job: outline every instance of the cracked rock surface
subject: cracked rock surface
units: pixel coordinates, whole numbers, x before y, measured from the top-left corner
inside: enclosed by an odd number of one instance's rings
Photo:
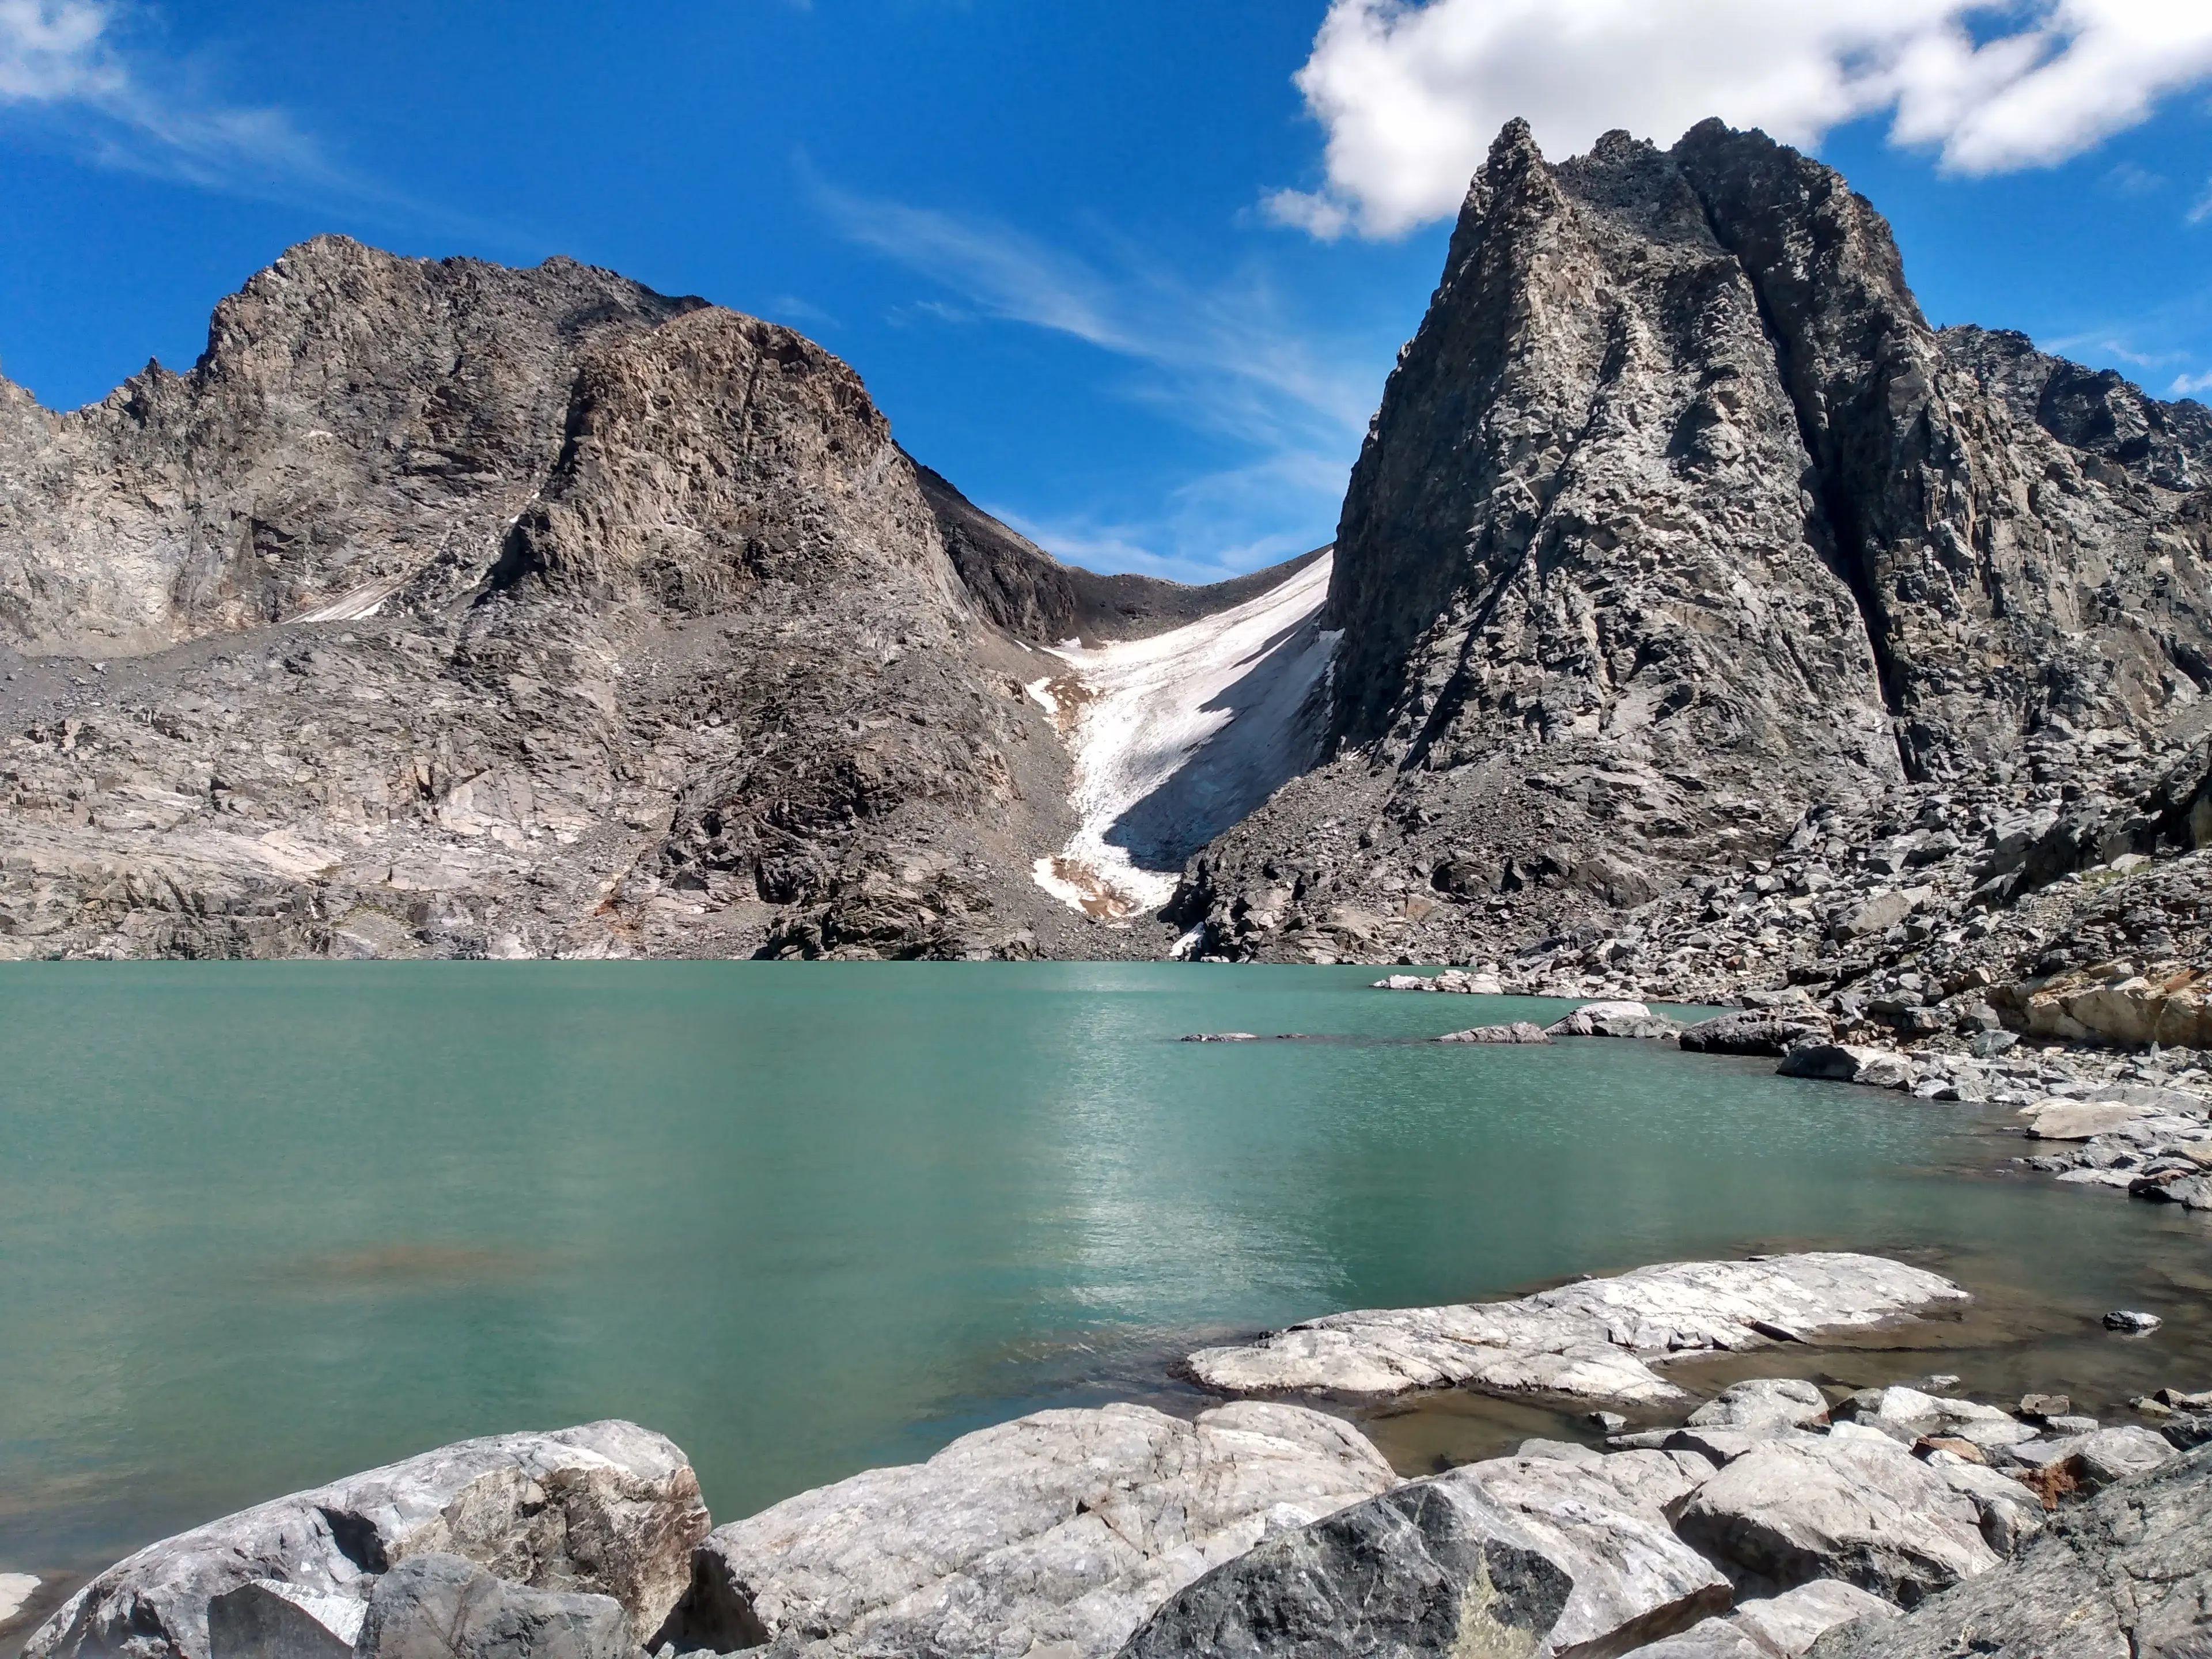
[[[1038,1650],[1079,1659],[1109,1655],[1175,1590],[1278,1531],[1297,1528],[1395,1486],[1389,1467],[1358,1431],[1338,1419],[1296,1407],[1239,1402],[1204,1413],[1192,1424],[1134,1405],[1045,1412],[964,1437],[922,1464],[870,1471],[716,1529],[697,1557],[693,1589],[671,1629],[684,1644],[716,1649],[768,1641],[772,1655],[994,1656],[1012,1659]]]
[[[1498,1393],[1536,1392],[1581,1399],[1639,1403],[1674,1400],[1682,1393],[1650,1367],[1670,1357],[1749,1349],[1794,1334],[1865,1327],[1968,1299],[1966,1291],[1936,1274],[1877,1256],[1817,1252],[1733,1261],[1659,1264],[1610,1278],[1589,1279],[1505,1303],[1339,1313],[1297,1325],[1249,1345],[1198,1350],[1185,1363],[1196,1381],[1231,1393],[1310,1389],[1375,1395],[1451,1384]]]
[[[562,1597],[548,1616],[584,1601],[606,1604],[598,1624],[652,1630],[665,1618],[689,1583],[690,1555],[709,1524],[689,1461],[665,1437],[616,1420],[546,1434],[517,1434],[465,1442],[255,1507],[150,1546],[96,1576],[27,1640],[26,1659],[66,1659],[124,1652],[137,1659],[210,1659],[210,1604],[228,1604],[231,1628],[351,1644],[382,1578],[418,1555],[470,1565],[513,1586]]]

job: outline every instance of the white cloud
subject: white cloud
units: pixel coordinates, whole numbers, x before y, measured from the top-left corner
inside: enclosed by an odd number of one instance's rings
[[[1050,550],[1096,568],[1140,569],[1186,580],[1211,580],[1303,551],[1332,532],[1352,460],[1356,457],[1395,341],[1352,339],[1296,325],[1269,283],[1254,272],[1216,287],[1196,286],[1146,254],[1122,245],[1103,264],[1079,258],[1002,224],[856,196],[814,180],[817,198],[848,238],[897,261],[952,293],[957,307],[924,298],[900,314],[958,326],[982,320],[1011,321],[1073,337],[1134,366],[1136,372],[1116,390],[1177,422],[1222,438],[1247,459],[1187,482],[1140,522],[1105,522],[1069,514],[1041,524],[1010,509],[999,514]]]
[[[209,185],[254,191],[307,185],[338,186],[359,193],[362,187],[342,175],[282,110],[235,106],[196,91],[158,58],[128,51],[123,38],[137,18],[127,0],[0,0],[0,107],[36,112],[98,163]]]
[[[2209,181],[2205,192],[2185,216],[2186,222],[2193,225],[2202,223],[2212,219],[2212,181]]]
[[[2212,391],[2212,370],[2198,374],[2183,374],[2177,377],[2169,387],[2169,396],[2175,398],[2194,397],[2197,393]]]
[[[1665,143],[1709,115],[1804,146],[1853,118],[1888,112],[1895,143],[1936,148],[1947,169],[1981,174],[2057,163],[2146,118],[2161,97],[2212,77],[2212,4],[2202,0],[1334,0],[1297,84],[1328,134],[1325,187],[1268,198],[1271,216],[1327,238],[1350,229],[1386,236],[1454,212],[1493,134],[1511,116],[1526,117],[1549,155],[1582,152],[1604,131],[1620,126]]]
[[[63,100],[111,96],[120,89],[123,80],[102,40],[108,21],[105,7],[76,0],[0,0],[0,101],[51,102]]]

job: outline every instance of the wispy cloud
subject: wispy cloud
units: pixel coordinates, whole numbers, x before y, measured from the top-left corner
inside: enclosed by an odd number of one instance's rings
[[[390,194],[348,173],[283,109],[237,103],[210,90],[183,66],[137,43],[149,32],[148,18],[129,0],[0,0],[0,111],[37,124],[95,164],[246,194],[284,196],[315,191],[392,202]]]
[[[2212,221],[2212,180],[2208,180],[2205,191],[2185,215],[2186,222],[2194,225]]]
[[[1896,143],[1936,149],[1947,170],[1978,175],[2061,162],[2148,118],[2162,99],[2212,78],[2212,8],[2197,0],[1334,0],[1297,83],[1328,135],[1325,185],[1317,191],[1280,191],[1267,200],[1273,216],[1327,238],[1348,230],[1387,236],[1455,211],[1491,137],[1509,117],[1526,117],[1549,154],[1571,155],[1615,126],[1665,143],[1710,114],[1807,145],[1847,120],[1887,112]]]
[[[1173,420],[1226,440],[1249,459],[1178,487],[1141,521],[1101,523],[1071,515],[1001,514],[1050,549],[1079,562],[1206,580],[1267,562],[1310,546],[1316,524],[1333,526],[1345,483],[1389,363],[1388,345],[1341,337],[1300,324],[1262,272],[1251,268],[1222,284],[1198,285],[1141,250],[1109,238],[1105,258],[1088,259],[993,221],[864,198],[817,181],[818,200],[848,238],[902,264],[951,293],[960,304],[948,314],[1014,322],[1077,338],[1138,368],[1118,390]]]
[[[2169,387],[2169,395],[2176,398],[2192,397],[2198,393],[2212,390],[2212,370],[2197,374],[2183,374],[2176,377]]]

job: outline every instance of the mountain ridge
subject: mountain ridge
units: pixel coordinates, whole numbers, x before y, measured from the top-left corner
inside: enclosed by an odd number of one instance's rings
[[[1860,892],[1867,849],[1926,817],[1956,843],[1924,914],[1962,916],[2001,822],[2072,808],[2069,868],[2187,837],[2187,768],[2212,724],[2212,413],[2044,355],[2017,334],[1926,325],[1885,222],[1831,170],[1764,137],[1706,122],[1666,151],[1619,133],[1556,165],[1512,123],[1471,185],[1430,311],[1390,376],[1330,548],[1208,588],[1092,573],[1054,559],[905,453],[853,370],[793,331],[557,258],[532,270],[389,257],[337,237],[301,244],[216,308],[207,353],[182,377],[153,367],[88,410],[57,416],[0,382],[0,709],[9,728],[0,950],[40,955],[1161,956],[1269,960],[1482,961],[1716,996],[1778,983],[1854,983],[1926,953],[1925,939],[1854,945],[1817,902],[1712,946],[1705,893],[1812,844]],[[1267,801],[1194,854],[1158,915],[1060,902],[1087,880],[1042,873],[1074,844],[1095,700],[1082,665],[1282,592],[1334,549],[1307,695],[1182,708],[1152,675],[1148,713],[1185,757],[1127,821],[1182,823],[1237,756],[1318,754]],[[1134,831],[1083,821],[1109,847]]]

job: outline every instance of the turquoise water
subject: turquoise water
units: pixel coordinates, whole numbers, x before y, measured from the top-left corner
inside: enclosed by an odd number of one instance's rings
[[[1079,964],[365,964],[14,965],[0,980],[0,1571],[82,1566],[215,1513],[460,1437],[620,1414],[667,1431],[693,1455],[715,1512],[726,1518],[866,1465],[921,1456],[957,1433],[1036,1404],[1162,1392],[1169,1358],[1199,1340],[1345,1307],[1461,1299],[1657,1259],[1784,1243],[1943,1252],[2075,1317],[2151,1294],[2146,1274],[2205,1240],[2136,1204],[1963,1173],[1991,1156],[1979,1116],[1620,1041],[1498,1050],[1396,1042],[1552,1006],[1369,992],[1373,970]],[[1172,1037],[1214,1030],[1327,1033],[1352,1041],[1194,1046]]]

